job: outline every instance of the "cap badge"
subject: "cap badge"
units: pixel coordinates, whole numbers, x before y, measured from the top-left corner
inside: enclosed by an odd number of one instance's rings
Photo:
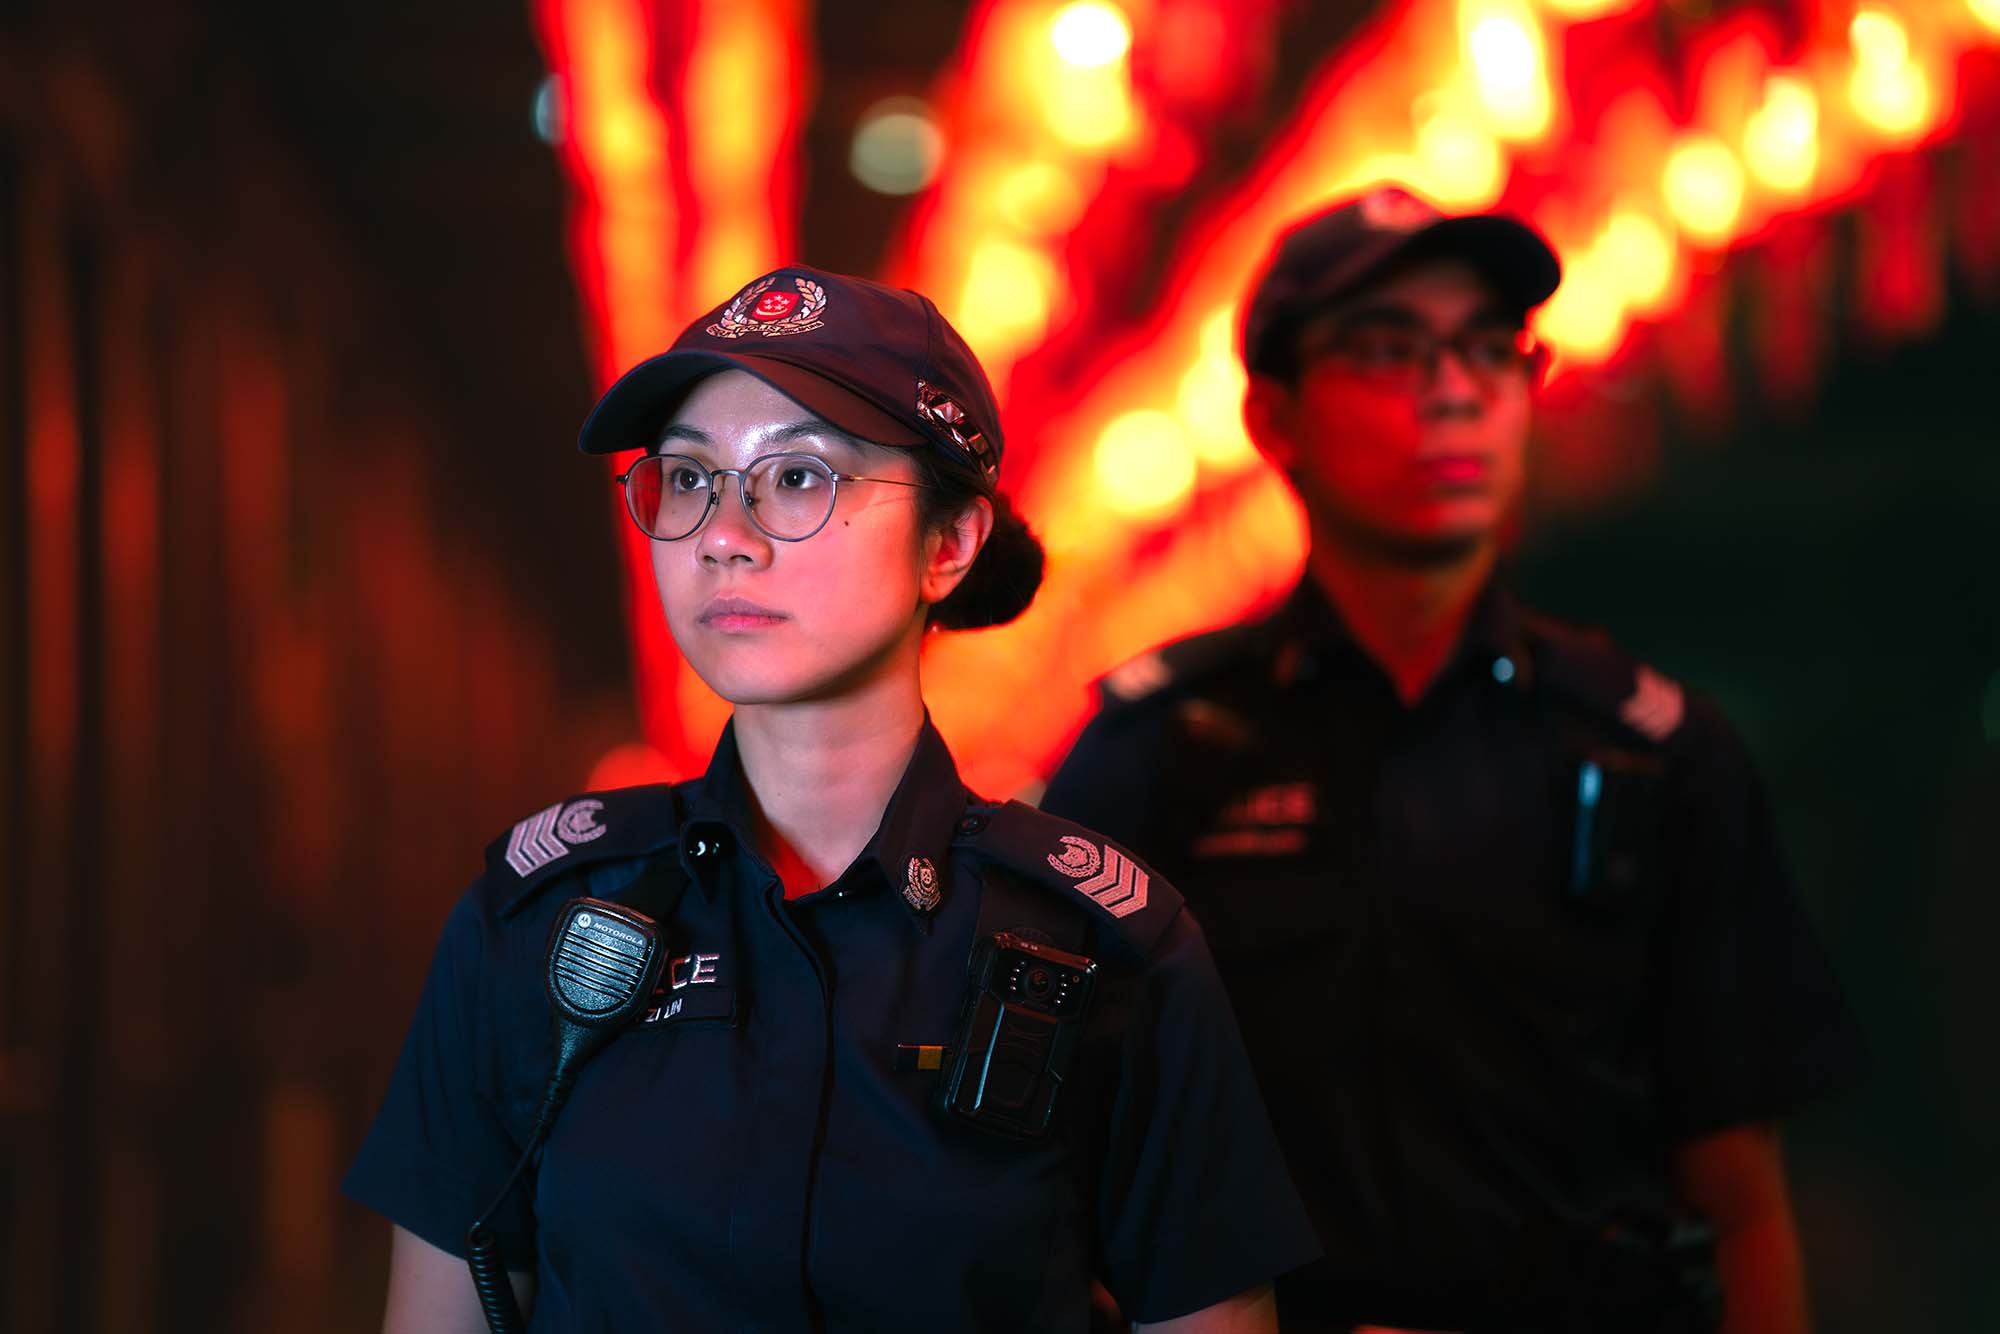
[[[738,294],[706,330],[712,337],[737,338],[750,334],[777,336],[807,332],[820,328],[824,322],[820,317],[829,302],[825,288],[811,279],[799,277],[792,280],[794,290],[776,289],[777,275],[770,275],[751,285]]]
[[[1369,227],[1378,230],[1398,232],[1411,232],[1430,223],[1439,216],[1436,211],[1415,196],[1397,188],[1382,188],[1366,194],[1360,201],[1361,216]]]
[[[999,459],[983,434],[958,402],[943,391],[921,379],[916,382],[916,410],[919,417],[946,436],[952,445],[986,475],[997,473]]]
[[[932,912],[942,900],[936,867],[929,859],[913,855],[908,862],[903,897],[912,909],[924,913]]]

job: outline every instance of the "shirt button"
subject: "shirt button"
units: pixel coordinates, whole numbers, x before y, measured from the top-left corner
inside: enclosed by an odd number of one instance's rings
[[[959,834],[966,836],[977,835],[985,829],[989,821],[987,817],[976,815],[969,815],[960,820],[957,827]]]
[[[1492,674],[1495,680],[1502,684],[1510,683],[1516,676],[1516,667],[1510,657],[1500,656],[1493,661],[1492,668]]]

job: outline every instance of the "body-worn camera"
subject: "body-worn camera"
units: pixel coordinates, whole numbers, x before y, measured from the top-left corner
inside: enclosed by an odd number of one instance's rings
[[[1095,961],[1004,930],[978,942],[969,965],[969,987],[938,1099],[945,1112],[988,1131],[1021,1139],[1039,1139],[1047,1133],[1058,1093],[1073,1069],[1098,970]]]

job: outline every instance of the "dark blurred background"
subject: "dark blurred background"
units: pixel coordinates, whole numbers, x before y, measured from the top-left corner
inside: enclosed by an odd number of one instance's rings
[[[609,485],[570,446],[595,389],[566,252],[564,178],[529,114],[544,68],[527,12],[492,4],[16,4],[0,24],[0,1327],[17,1331],[366,1330],[379,1319],[388,1227],[333,1192],[380,1096],[438,926],[494,833],[566,790],[637,729]],[[1987,396],[1995,310],[1953,269],[1942,323],[1893,344],[1829,317],[1828,371],[1807,401],[1763,402],[1743,348],[1727,414],[1685,414],[1650,373],[1635,372],[1588,418],[1599,450],[1633,439],[1657,457],[1646,478],[1588,506],[1545,501],[1518,558],[1527,591],[1551,612],[1607,626],[1667,671],[1719,697],[1769,777],[1799,877],[1874,1044],[1873,1080],[1799,1118],[1789,1141],[1822,1329],[2000,1329],[1989,1254],[2000,1237],[1990,940],[2000,924],[2000,455]],[[803,141],[805,257],[842,268],[875,268],[899,215],[837,168],[858,105],[921,84],[957,42],[967,6],[911,2],[815,19],[823,84]],[[1365,8],[1303,6],[1293,51],[1339,41]],[[1308,67],[1300,56],[1266,84],[1281,107]]]

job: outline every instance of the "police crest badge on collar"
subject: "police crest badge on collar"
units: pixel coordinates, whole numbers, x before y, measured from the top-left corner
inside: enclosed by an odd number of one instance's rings
[[[824,322],[820,317],[829,302],[825,288],[807,277],[793,278],[793,290],[775,289],[777,275],[772,275],[744,289],[705,330],[713,337],[739,338],[749,334],[776,336],[808,332],[822,327]]]
[[[1078,882],[1074,887],[1115,917],[1124,917],[1146,907],[1149,875],[1117,848],[1107,843],[1101,846],[1075,835],[1063,835],[1060,852],[1048,854],[1047,863],[1056,871]]]
[[[914,856],[908,859],[906,870],[906,883],[902,892],[906,902],[914,911],[928,913],[938,908],[942,897],[938,874],[934,865],[927,857]]]

